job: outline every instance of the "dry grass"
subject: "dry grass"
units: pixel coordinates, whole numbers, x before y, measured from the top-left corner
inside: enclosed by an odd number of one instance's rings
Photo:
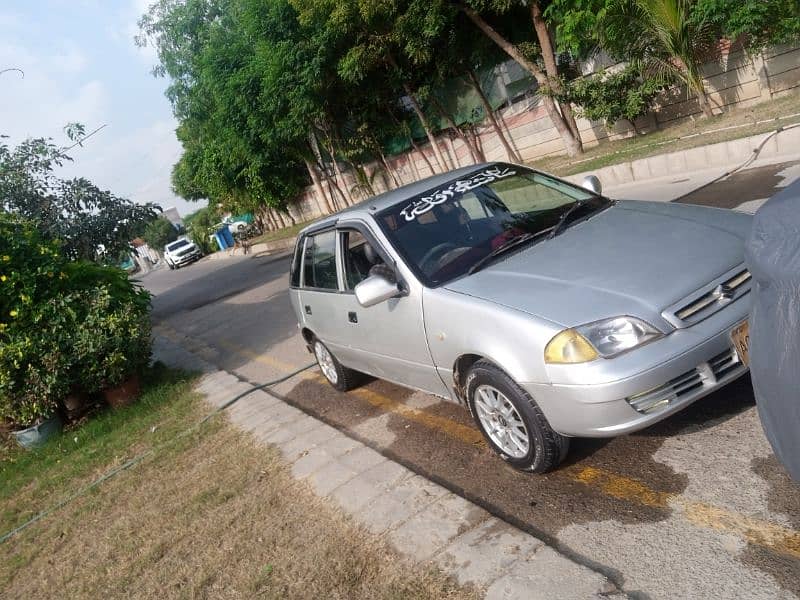
[[[117,477],[0,546],[0,596],[11,598],[90,598],[113,597],[162,598],[477,598],[476,591],[459,588],[438,572],[414,567],[388,550],[381,541],[357,527],[301,483],[294,480],[273,450],[258,446],[249,437],[231,428],[224,419],[218,416],[200,430],[157,452],[155,456]],[[7,515],[48,505],[61,495],[37,496],[36,477],[4,500]],[[208,408],[184,389],[182,420],[189,424]],[[77,474],[71,484],[91,477],[88,473]],[[3,531],[10,524],[3,518]]]
[[[767,132],[792,123],[800,122],[800,115],[787,119],[782,118],[800,112],[800,90],[773,100],[759,103],[749,107],[734,109],[711,119],[688,120],[678,125],[637,137],[603,143],[586,151],[584,155],[575,159],[564,156],[556,156],[531,162],[535,168],[562,176],[570,175],[659,154],[722,142]],[[771,121],[764,123],[754,124],[759,121]]]
[[[267,242],[281,240],[296,237],[300,230],[306,226],[312,221],[307,221],[285,228],[273,231],[268,231],[261,235],[247,241],[252,245]]]

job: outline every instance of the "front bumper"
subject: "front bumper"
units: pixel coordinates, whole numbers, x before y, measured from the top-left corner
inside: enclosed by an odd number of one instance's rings
[[[194,252],[183,256],[173,258],[173,264],[177,266],[182,266],[193,262],[201,258],[201,254],[198,252]]]
[[[579,437],[611,437],[637,431],[662,420],[746,373],[748,369],[739,359],[731,341],[730,332],[746,318],[748,304],[739,300],[736,310],[723,311],[691,328],[691,338],[685,334],[690,331],[674,332],[649,346],[660,345],[662,360],[653,366],[640,365],[643,369],[635,374],[621,373],[615,380],[606,369],[603,379],[593,384],[521,384],[536,401],[554,429],[564,435]],[[636,398],[661,400],[648,412],[637,411],[632,405]],[[638,352],[632,351],[626,363]],[[686,347],[686,342],[692,342],[692,346]],[[647,354],[654,352],[652,346]]]

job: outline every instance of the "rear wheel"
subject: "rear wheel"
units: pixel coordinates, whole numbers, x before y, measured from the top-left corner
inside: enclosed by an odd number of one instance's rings
[[[361,374],[358,372],[343,366],[319,339],[314,339],[313,346],[315,356],[321,371],[328,382],[336,389],[344,392],[354,388],[360,383]]]
[[[466,381],[467,397],[470,409],[481,431],[494,450],[510,465],[519,470],[541,473],[554,469],[567,455],[570,439],[554,431],[534,400],[503,371],[488,361],[480,360],[471,368]]]

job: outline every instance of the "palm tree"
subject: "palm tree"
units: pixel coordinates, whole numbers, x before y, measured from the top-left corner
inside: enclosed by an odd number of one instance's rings
[[[695,93],[704,116],[711,117],[713,113],[700,69],[703,62],[709,58],[717,40],[710,23],[703,17],[692,15],[692,0],[616,0],[609,8],[602,23],[602,34],[604,46],[614,54],[628,58],[634,62],[641,62],[643,74],[666,81],[676,80],[685,84],[690,92]]]

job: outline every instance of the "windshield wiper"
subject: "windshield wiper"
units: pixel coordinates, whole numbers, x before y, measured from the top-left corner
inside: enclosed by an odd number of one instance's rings
[[[547,239],[551,239],[561,233],[567,224],[569,218],[573,213],[586,204],[587,200],[578,200],[563,213],[556,224],[552,229]]]
[[[487,255],[483,257],[470,267],[467,273],[472,274],[486,266],[500,256],[528,242],[532,241],[551,230],[547,229],[533,233],[525,233],[510,239],[496,248]]]

